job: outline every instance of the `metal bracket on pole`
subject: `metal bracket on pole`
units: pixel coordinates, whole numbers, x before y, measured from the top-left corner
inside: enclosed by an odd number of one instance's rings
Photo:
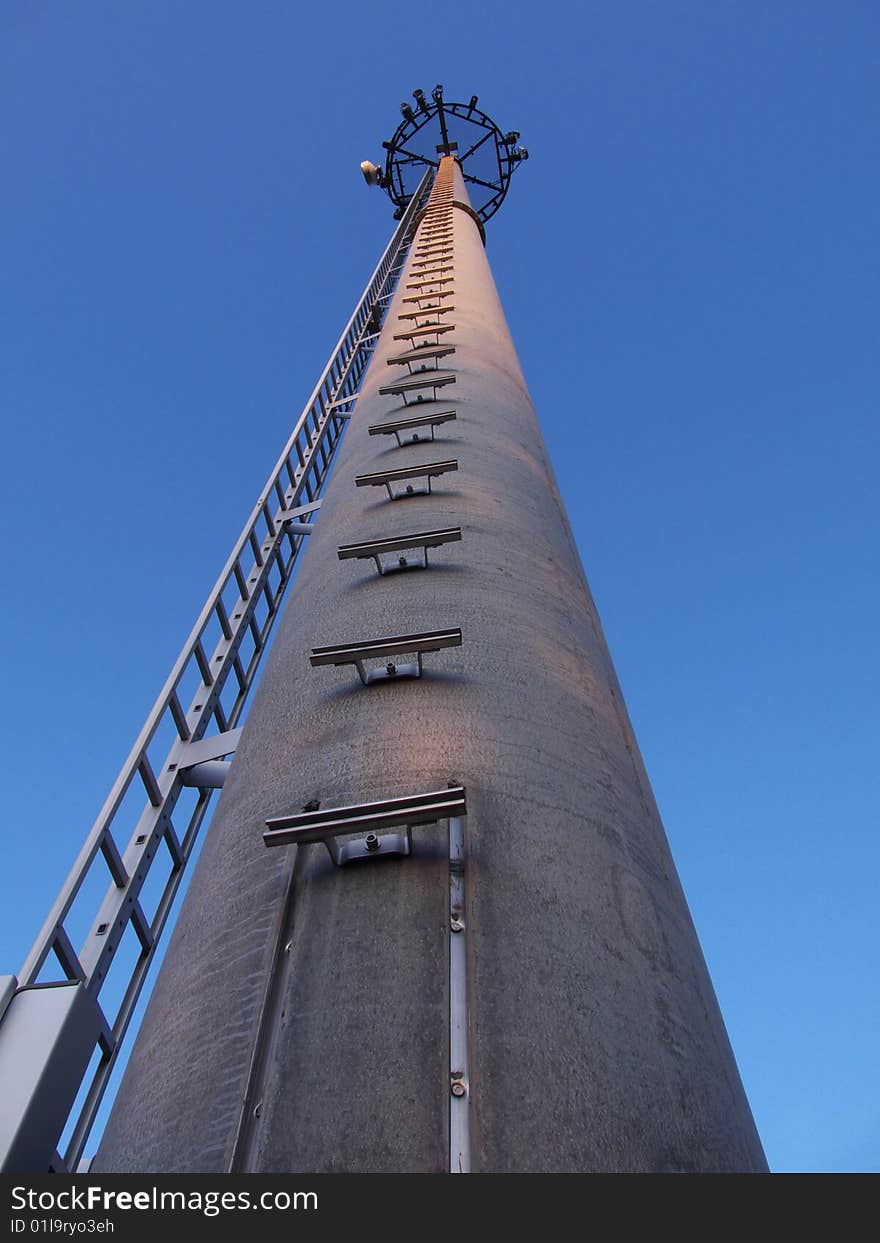
[[[458,470],[458,462],[454,459],[444,461],[398,468],[380,472],[372,472],[356,476],[355,483],[357,487],[368,486],[385,486],[390,500],[398,500],[409,496],[431,494],[431,480],[440,475]],[[406,483],[402,492],[392,492],[391,483],[402,482],[416,478],[425,478],[428,485],[417,494],[411,483]]]
[[[461,527],[456,527],[385,538],[338,546],[338,556],[340,560],[353,559],[373,559],[380,576],[402,571],[429,568],[428,549],[461,540]],[[382,555],[420,547],[423,551],[423,561],[413,561],[405,557],[398,557],[396,563],[382,563]]]
[[[428,370],[425,364],[425,359],[433,359],[437,360],[455,353],[456,348],[453,344],[430,343],[426,342],[403,353],[391,356],[386,361],[389,366],[407,366],[411,374],[419,370]]]
[[[455,307],[449,307],[398,314],[398,321],[416,320],[414,331],[409,333],[404,332],[399,336],[395,334],[394,340],[409,338],[413,340],[418,335],[423,335],[427,332],[437,333],[446,327],[439,319],[426,317],[441,315],[448,311],[453,311]]]
[[[446,260],[441,260],[438,265],[437,259],[427,258],[424,261],[413,263],[412,275],[422,282],[439,278],[445,275],[454,276],[454,269],[452,263]]]
[[[408,340],[414,343],[416,338],[436,337],[438,344],[440,335],[449,332],[454,331],[456,326],[453,324],[438,324],[440,323],[419,327],[413,328],[398,334],[394,334],[393,340]]]
[[[403,298],[403,304],[417,305],[420,310],[427,311],[442,305],[441,299],[451,298],[455,296],[454,289],[445,290],[429,289],[420,294]]]
[[[435,427],[457,419],[457,414],[455,410],[444,410],[433,413],[415,415],[381,424],[369,425],[368,432],[370,436],[387,435],[395,435],[399,447],[403,447],[407,445],[425,442],[425,438],[417,432],[407,439],[401,440],[399,432],[427,426],[430,430],[430,440],[435,441]]]
[[[454,283],[454,275],[432,277],[419,272],[419,279],[415,281],[407,282],[405,289],[422,289],[425,285],[436,286]]]
[[[270,818],[263,836],[264,844],[268,847],[323,842],[336,866],[342,866],[353,861],[394,856],[408,856],[412,849],[412,829],[418,826],[466,814],[466,792],[464,786],[453,786],[444,789],[369,803],[349,805]],[[364,834],[355,841],[339,842],[338,838]],[[380,830],[401,829],[405,832],[386,833]]]
[[[420,302],[429,297],[448,297],[454,295],[454,290],[437,288],[440,286],[453,284],[454,277],[430,278],[408,284],[406,288],[422,291],[414,294],[407,295],[402,299],[402,303],[413,303]]]
[[[416,261],[413,266],[413,274],[416,274],[416,270],[419,265],[423,266],[432,260],[436,261],[437,257],[450,261],[454,253],[454,247],[450,242],[440,241],[419,246],[414,253]]]
[[[336,418],[346,419],[351,417],[351,408],[361,394],[359,393],[354,393],[333,403],[328,406],[328,411],[332,412]]]
[[[210,761],[222,759],[236,752],[242,732],[242,728],[238,728],[204,738],[196,742],[177,741],[171,750],[169,769],[183,769],[193,767]]]
[[[169,771],[179,770],[182,785],[207,790],[222,788],[231,763],[224,757],[235,754],[242,730],[238,728],[194,742],[177,741],[170,756]]]
[[[296,521],[303,516],[314,512],[321,507],[321,498],[310,503],[285,510],[279,514],[279,520],[284,526],[285,531],[290,534],[308,535],[314,531],[314,523]],[[350,418],[348,414],[341,414],[337,417]]]
[[[181,781],[182,785],[203,790],[218,789],[222,788],[231,765],[229,761],[212,761],[196,765],[183,770],[181,774]]]
[[[309,514],[315,513],[322,506],[322,499],[319,498],[307,504],[300,505],[292,508],[282,510],[279,515],[279,519],[282,524]]]
[[[437,369],[428,369],[403,378],[379,388],[379,395],[402,396],[405,406],[426,401],[421,390],[430,390],[433,400],[437,400],[437,393],[440,388],[456,383],[458,377],[455,373],[441,371]]]
[[[462,645],[462,632],[458,627],[450,629],[393,636],[347,644],[312,648],[310,662],[313,667],[354,665],[364,686],[380,681],[422,677],[422,654]],[[382,667],[367,670],[363,661],[371,658],[384,658],[386,662]],[[416,654],[416,662],[401,663],[397,658],[407,654]]]

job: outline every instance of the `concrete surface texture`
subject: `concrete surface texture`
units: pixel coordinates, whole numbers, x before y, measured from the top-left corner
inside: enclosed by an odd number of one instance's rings
[[[447,199],[468,200],[459,168],[446,158],[397,289],[176,928],[94,1168],[111,1171],[446,1171],[448,1159],[448,866],[445,823],[416,830],[413,856],[336,869],[322,844],[267,850],[261,840],[266,819],[319,802],[322,808],[433,790],[455,781],[467,787],[467,906],[473,1167],[475,1171],[762,1171],[764,1157],[475,222]],[[456,380],[418,410],[455,409],[456,419],[437,428],[437,439],[399,448],[393,437],[368,435],[368,426],[402,416],[402,400],[377,391],[407,371],[386,361],[408,347],[398,335],[419,264],[444,249],[449,231],[453,282],[442,286],[454,353],[440,363]],[[353,667],[310,667],[311,647],[460,626],[463,645],[425,656],[423,677],[362,686]],[[337,559],[340,543],[460,525],[462,540],[434,551],[430,568],[379,576],[371,562]],[[451,457],[459,469],[433,480],[432,492],[391,501],[382,488],[355,487],[356,474]]]

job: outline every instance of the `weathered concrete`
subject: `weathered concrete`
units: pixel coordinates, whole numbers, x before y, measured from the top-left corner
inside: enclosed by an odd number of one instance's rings
[[[394,300],[219,805],[96,1163],[101,1170],[206,1171],[230,1168],[267,977],[273,1036],[259,1047],[262,1074],[237,1162],[260,1171],[444,1171],[448,1104],[445,828],[418,830],[415,857],[336,871],[320,846],[267,851],[260,840],[265,819],[320,800],[323,807],[464,783],[468,792],[468,906],[474,1166],[476,1171],[761,1170],[766,1164],[477,230],[465,212],[454,209],[454,354],[442,362],[458,379],[440,395],[458,414],[430,443],[400,449],[366,429],[400,410],[399,399],[377,396],[390,374],[407,274]],[[426,657],[424,679],[361,688],[353,669],[309,668],[310,646],[460,625],[464,646]],[[337,561],[337,543],[459,524],[464,538],[436,552],[431,569],[379,578],[369,562]],[[434,494],[390,503],[378,489],[355,489],[354,475],[388,465],[457,457],[461,469],[434,482]],[[457,167],[455,198],[467,199]]]

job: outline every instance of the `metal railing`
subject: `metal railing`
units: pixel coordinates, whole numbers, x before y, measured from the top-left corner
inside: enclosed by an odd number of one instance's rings
[[[238,725],[300,550],[321,502],[320,497],[411,241],[413,224],[433,181],[429,170],[395,232],[261,494],[75,862],[17,979],[6,976],[8,1004],[0,1024],[15,1016],[17,994],[49,983],[75,982],[90,1000],[88,1053],[65,1051],[61,1025],[51,1056],[58,1058],[65,1087],[49,1106],[20,1085],[23,1068],[0,1064],[0,1080],[17,1084],[21,1115],[9,1129],[5,1155],[0,1145],[0,1168],[14,1168],[15,1152],[46,1152],[44,1169],[75,1172],[200,829],[225,772],[224,759],[235,752],[240,732]],[[110,883],[79,952],[64,925],[84,887],[104,867]],[[121,983],[113,978],[122,1000],[109,1018],[98,999],[124,935],[134,930],[137,954]],[[146,880],[161,858],[169,872],[152,910],[145,911],[141,900]],[[28,1045],[19,1038],[0,1045],[2,1056]],[[62,1153],[56,1150],[62,1130],[70,1132]],[[44,1131],[21,1145],[22,1133]],[[28,1068],[36,1080],[46,1066]],[[124,850],[119,844],[127,831],[131,835]]]

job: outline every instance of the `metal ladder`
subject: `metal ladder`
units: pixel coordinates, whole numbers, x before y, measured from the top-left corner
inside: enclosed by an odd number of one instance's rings
[[[429,169],[411,200],[199,616],[18,976],[0,975],[0,1171],[75,1173],[198,835],[238,744],[243,711],[299,554],[321,504],[321,495],[412,240],[414,223],[430,192],[434,171]],[[101,869],[110,884],[79,952],[64,927],[77,897]],[[133,929],[138,953],[118,988],[122,998],[109,1017],[98,998],[123,937]],[[169,873],[151,915],[144,911],[140,897],[153,868],[163,861]],[[139,790],[146,803],[134,817],[127,814],[128,797]],[[188,787],[195,791],[193,808],[187,810],[180,798]],[[197,685],[187,709],[185,686]],[[162,759],[162,738],[173,742]],[[70,1131],[60,1152],[61,1135]]]

